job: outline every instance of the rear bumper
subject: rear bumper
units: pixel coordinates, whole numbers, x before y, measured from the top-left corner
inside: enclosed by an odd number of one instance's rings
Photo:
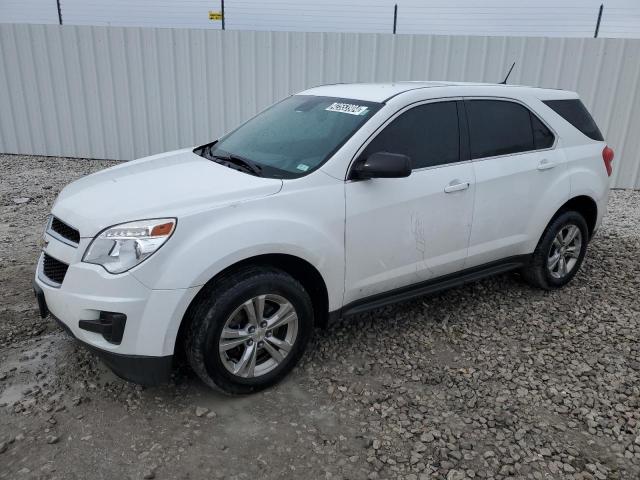
[[[608,209],[608,203],[610,192],[608,188],[601,198],[596,202],[597,208],[597,215],[595,224],[591,235],[590,240],[594,237],[599,230],[607,213]]]
[[[43,318],[49,315],[57,323],[73,338],[80,344],[97,354],[108,367],[118,376],[128,381],[143,385],[157,385],[166,382],[171,375],[173,355],[161,356],[151,356],[122,354],[104,350],[78,339],[70,327],[49,311],[44,292],[37,281],[33,281],[33,287],[40,310],[40,314]]]

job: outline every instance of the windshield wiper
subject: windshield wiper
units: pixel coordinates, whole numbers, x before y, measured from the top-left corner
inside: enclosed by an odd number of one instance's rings
[[[208,152],[210,157],[213,159],[221,160],[221,161],[241,168],[256,176],[262,176],[262,169],[259,165],[252,161],[243,157],[236,155],[232,154],[226,155],[220,155],[212,154]]]

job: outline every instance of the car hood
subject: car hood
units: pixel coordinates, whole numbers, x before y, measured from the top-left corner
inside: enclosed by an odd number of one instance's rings
[[[282,180],[257,177],[221,165],[194,154],[190,148],[135,160],[86,176],[66,186],[59,195],[52,209],[52,214],[79,230],[81,237],[93,237],[100,231],[115,224],[147,218],[175,217],[276,194],[282,187]]]

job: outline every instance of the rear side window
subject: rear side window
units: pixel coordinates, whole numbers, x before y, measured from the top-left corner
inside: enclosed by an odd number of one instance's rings
[[[534,138],[529,110],[517,103],[498,100],[467,100],[466,102],[470,134],[470,146],[472,158],[483,158],[534,150]]]
[[[600,131],[592,117],[580,99],[569,99],[567,100],[549,100],[543,102],[585,135],[593,140],[602,141],[604,140]]]
[[[457,107],[455,101],[446,101],[417,106],[403,113],[395,119],[387,126],[368,144],[363,153],[364,159],[375,152],[385,152],[408,155],[411,159],[415,169],[451,163],[459,162],[459,133]]]

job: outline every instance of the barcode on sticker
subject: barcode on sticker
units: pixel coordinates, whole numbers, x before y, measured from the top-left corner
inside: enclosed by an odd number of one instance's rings
[[[345,113],[355,115],[362,115],[366,113],[369,107],[360,105],[336,102],[331,105],[324,110]]]

